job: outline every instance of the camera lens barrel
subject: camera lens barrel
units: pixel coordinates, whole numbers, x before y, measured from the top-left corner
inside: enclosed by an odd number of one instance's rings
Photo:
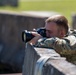
[[[33,36],[32,33],[30,31],[24,30],[22,33],[22,39],[24,42],[28,42],[29,41],[33,38],[34,38],[34,34]]]
[[[36,36],[32,35],[33,34],[29,31],[25,30],[22,32],[22,41],[26,43],[27,42],[31,40],[31,39],[35,37]],[[44,28],[40,28],[35,31],[41,35],[41,36],[46,37],[46,29]]]

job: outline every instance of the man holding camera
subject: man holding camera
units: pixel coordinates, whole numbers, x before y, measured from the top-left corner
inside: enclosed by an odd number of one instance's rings
[[[62,15],[55,15],[53,16],[52,16],[47,19],[46,19],[45,23],[45,27],[44,27],[46,31],[46,37],[41,36],[41,35],[36,32],[31,32],[33,36],[34,34],[35,37],[29,41],[29,43],[37,47],[52,48],[59,52],[63,51],[63,50],[67,51],[65,50],[76,50],[76,31],[69,30],[68,24],[68,20],[66,19],[67,18]]]

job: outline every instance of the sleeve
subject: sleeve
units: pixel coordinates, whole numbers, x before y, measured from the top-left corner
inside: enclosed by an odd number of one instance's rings
[[[62,39],[56,37],[50,38],[45,38],[39,39],[37,43],[36,44],[37,47],[41,47],[52,48],[56,50],[60,50],[58,51],[65,50],[72,50],[76,49],[76,37],[72,35],[71,36],[65,37]]]

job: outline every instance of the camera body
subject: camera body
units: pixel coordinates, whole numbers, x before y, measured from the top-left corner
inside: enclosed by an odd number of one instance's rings
[[[31,40],[31,39],[35,37],[36,36],[32,35],[31,31],[24,30],[22,33],[22,40],[23,42],[27,42]],[[44,28],[40,28],[35,31],[41,35],[41,36],[46,37],[46,29]]]

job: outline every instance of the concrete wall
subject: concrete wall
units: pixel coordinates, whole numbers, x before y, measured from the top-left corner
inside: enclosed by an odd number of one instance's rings
[[[72,63],[67,62],[66,58],[62,57],[61,58],[59,54],[54,51],[56,50],[44,48],[40,48],[34,47],[27,43],[26,46],[25,53],[25,57],[24,62],[23,71],[22,75],[76,75],[76,65],[70,64]],[[50,58],[47,60],[47,59],[49,56]]]
[[[0,11],[0,61],[2,64],[6,64],[6,66],[9,65],[13,68],[15,72],[22,72],[22,67],[24,59],[25,51],[25,44],[22,40],[22,31],[25,30],[33,30],[35,27],[36,29],[44,26],[45,24],[45,19],[50,16],[55,14],[57,13],[53,13],[55,12],[48,14],[50,13],[39,12],[41,13],[37,12],[20,12],[22,13],[7,11]]]
[[[46,17],[45,16],[43,17],[33,16],[32,14],[28,15],[30,14],[21,13],[13,12],[4,11],[0,11],[0,62],[7,65],[8,64],[12,66],[14,67],[12,68],[14,68],[16,72],[20,72],[22,71],[22,67],[24,58],[25,50],[25,44],[22,40],[22,36],[20,35],[22,35],[22,31],[26,29],[27,30],[33,30],[33,28],[38,28],[44,26],[44,21]]]

